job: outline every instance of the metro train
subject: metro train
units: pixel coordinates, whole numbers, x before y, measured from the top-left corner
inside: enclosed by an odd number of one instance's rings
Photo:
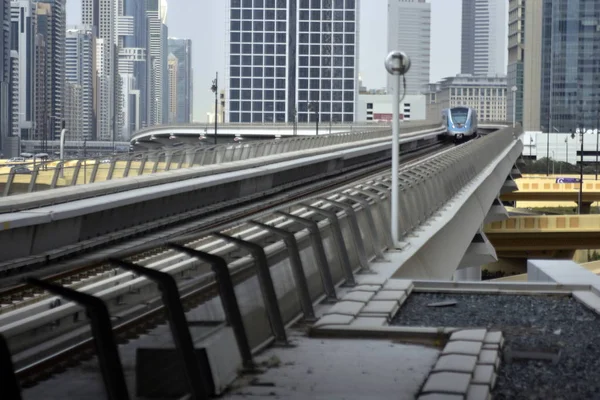
[[[442,110],[442,120],[444,125],[447,129],[443,135],[445,140],[451,140],[456,143],[478,137],[478,124],[477,111],[472,108],[462,106]]]

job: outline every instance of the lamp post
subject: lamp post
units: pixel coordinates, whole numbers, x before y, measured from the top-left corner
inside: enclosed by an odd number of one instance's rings
[[[600,130],[600,112],[599,112],[597,117],[597,121],[596,128],[594,132],[596,136],[596,152],[595,173],[595,180],[598,180],[598,161],[599,143],[599,139],[598,141]]]
[[[518,89],[517,86],[512,86],[511,90],[512,92],[512,101],[513,103],[512,112],[513,128],[515,128],[516,124],[516,93]]]
[[[319,128],[319,103],[315,101],[308,103],[308,111],[314,111],[316,116],[316,136],[318,136]]]
[[[215,119],[214,124],[215,122],[214,143],[216,146],[217,142],[217,138],[218,116],[218,72],[216,72],[216,76],[212,83],[211,89],[214,93],[215,94],[215,98],[214,113]]]
[[[578,214],[582,214],[582,199],[583,177],[583,165],[584,143],[584,134],[587,130],[584,128],[577,128],[575,132],[571,134],[571,138],[575,138],[575,133],[580,134],[580,144],[581,148],[580,153],[580,176],[578,200]]]
[[[554,170],[555,164],[554,165],[555,160],[555,152],[556,151],[552,150],[552,173],[554,176],[555,172],[555,168]]]
[[[392,186],[391,209],[391,229],[392,239],[395,247],[399,248],[399,178],[398,174],[399,164],[399,110],[401,99],[400,100],[401,77],[405,75],[410,68],[411,64],[410,58],[404,53],[399,51],[391,51],[385,59],[385,66],[388,73],[392,75],[394,79],[393,108],[392,131]]]

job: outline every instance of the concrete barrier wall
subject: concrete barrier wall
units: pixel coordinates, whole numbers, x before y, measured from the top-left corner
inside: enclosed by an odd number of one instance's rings
[[[57,196],[58,191],[31,194],[31,198],[21,198],[17,196],[0,200],[0,211],[14,209],[20,205],[28,207],[73,197],[71,202],[22,211],[0,214],[0,270],[13,267],[6,263],[16,259],[38,256],[40,261],[57,258],[63,255],[65,246],[78,246],[82,250],[90,245],[85,241],[109,235],[113,241],[119,234],[123,237],[167,223],[164,219],[192,212],[199,215],[217,209],[258,198],[310,182],[321,180],[334,175],[384,160],[392,156],[388,138],[369,141],[358,147],[343,146],[337,151],[322,149],[317,156],[282,155],[270,157],[272,163],[263,164],[259,159],[213,167],[204,171],[187,170],[169,171],[167,176],[154,175],[135,178],[131,183],[126,180],[90,185],[90,193],[83,195],[78,187],[65,189],[64,196]],[[402,146],[416,146],[417,139],[421,145],[437,142],[437,131],[426,131],[401,140]],[[82,200],[74,200],[79,196],[97,192],[104,187],[111,194]],[[66,251],[77,251],[72,248]]]

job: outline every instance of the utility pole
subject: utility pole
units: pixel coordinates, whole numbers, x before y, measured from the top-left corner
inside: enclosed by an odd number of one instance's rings
[[[216,76],[212,83],[211,90],[215,93],[215,97],[214,114],[215,119],[214,124],[215,122],[214,133],[214,142],[215,146],[217,143],[217,139],[218,117],[218,72],[216,72]]]

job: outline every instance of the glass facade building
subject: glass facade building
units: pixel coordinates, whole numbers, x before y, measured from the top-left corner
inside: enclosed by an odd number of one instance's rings
[[[256,123],[293,122],[296,115],[299,122],[316,121],[318,117],[320,122],[354,122],[358,89],[357,85],[358,73],[358,0],[231,0],[229,12],[228,75],[229,92],[227,98],[229,123]]]
[[[540,113],[540,125],[545,126],[549,125],[561,132],[569,132],[579,127],[596,128],[600,123],[600,3],[596,0],[544,0],[543,9],[541,94]]]

